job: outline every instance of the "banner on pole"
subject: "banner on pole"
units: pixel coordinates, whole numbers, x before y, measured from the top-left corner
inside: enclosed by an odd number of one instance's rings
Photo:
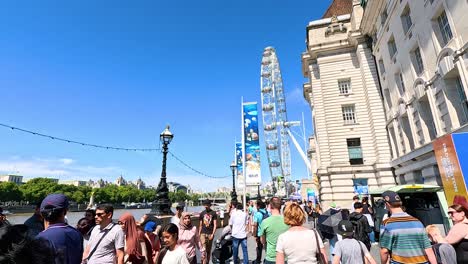
[[[468,150],[466,147],[468,143],[468,133],[460,133],[458,134],[449,134],[439,138],[433,142],[433,147],[444,189],[444,191],[448,204],[459,204],[468,208],[468,200],[467,202],[468,195],[466,183],[468,175],[468,170],[466,162],[468,162]]]
[[[257,102],[251,103],[243,103],[243,135],[245,168],[246,185],[260,185],[261,183],[260,151],[259,140],[258,123],[258,119]]]
[[[243,143],[237,142],[235,144],[236,151],[236,155],[237,173],[237,187],[236,187],[240,192],[240,190],[244,190],[244,183],[243,164],[242,144]]]

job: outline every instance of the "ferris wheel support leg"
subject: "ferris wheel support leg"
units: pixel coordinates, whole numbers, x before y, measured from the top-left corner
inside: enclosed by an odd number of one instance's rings
[[[293,135],[289,129],[286,129],[286,130],[294,145],[298,151],[303,160],[306,165],[308,170],[311,171],[312,171],[311,165],[309,160],[308,160],[306,155]]]

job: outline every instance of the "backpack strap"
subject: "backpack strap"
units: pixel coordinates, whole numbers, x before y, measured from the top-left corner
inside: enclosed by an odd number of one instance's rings
[[[368,263],[366,261],[366,259],[365,254],[360,242],[356,239],[355,240],[357,241],[359,248],[361,252],[361,255],[363,263],[364,264]]]

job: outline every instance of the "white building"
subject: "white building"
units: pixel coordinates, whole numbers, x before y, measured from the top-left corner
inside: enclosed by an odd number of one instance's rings
[[[344,207],[349,207],[354,193],[353,182],[364,181],[371,188],[378,188],[391,186],[395,184],[390,165],[391,155],[386,130],[385,116],[381,98],[376,67],[367,39],[360,31],[360,24],[363,12],[360,1],[354,0],[334,0],[322,19],[310,22],[307,28],[307,51],[302,54],[303,73],[310,81],[303,86],[305,98],[312,108],[312,118],[314,123],[316,144],[314,149],[309,152],[313,155],[315,150],[317,169],[316,173],[320,183],[320,198],[326,208],[332,201]]]
[[[453,0],[420,0],[416,1],[400,0],[381,1],[377,0],[369,0],[365,6],[365,10],[361,25],[362,31],[372,37],[373,54],[379,66],[379,77],[383,92],[386,115],[386,125],[392,149],[392,158],[391,165],[394,170],[399,184],[421,183],[442,185],[431,141],[448,133],[467,131],[468,114],[467,91],[468,84],[467,63],[468,55],[466,54],[468,33],[468,20],[464,17],[468,11],[467,1]]]
[[[10,174],[6,175],[0,175],[0,182],[12,182],[18,184],[22,184],[23,182],[23,176],[17,175],[13,175]]]
[[[73,180],[66,180],[64,181],[60,180],[59,182],[60,184],[73,185],[78,187],[79,186],[85,186],[87,185],[87,181]]]

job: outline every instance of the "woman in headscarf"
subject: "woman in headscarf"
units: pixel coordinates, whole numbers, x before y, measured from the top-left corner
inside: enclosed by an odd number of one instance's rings
[[[118,223],[122,228],[125,234],[125,250],[124,263],[141,264],[148,263],[149,260],[152,264],[152,258],[148,256],[146,248],[145,241],[139,238],[144,238],[144,234],[140,231],[137,228],[136,222],[133,216],[129,213],[124,213],[119,219]]]
[[[179,226],[179,233],[178,244],[186,251],[188,259],[191,264],[197,264],[196,253],[196,248],[198,248],[202,254],[202,264],[205,257],[205,252],[200,240],[196,227],[192,225],[191,219],[191,215],[187,212],[183,212],[180,219]]]

